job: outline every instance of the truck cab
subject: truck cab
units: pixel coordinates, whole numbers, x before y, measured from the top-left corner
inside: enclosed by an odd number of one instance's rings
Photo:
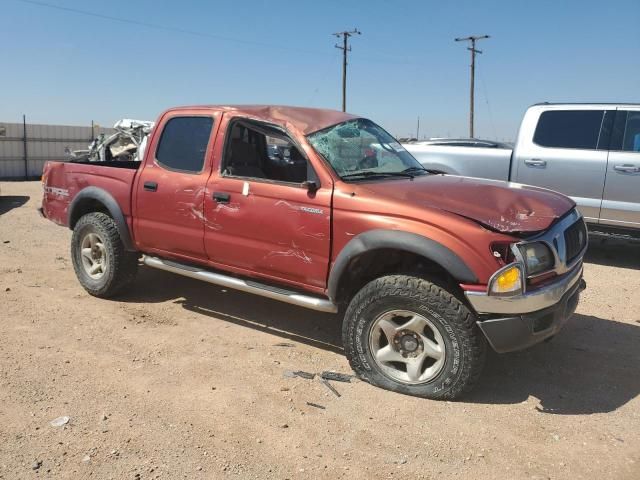
[[[544,104],[530,106],[524,117],[513,152],[511,179],[516,182],[540,186],[562,192],[569,196],[576,202],[586,221],[594,227],[640,230],[640,105],[585,104]]]

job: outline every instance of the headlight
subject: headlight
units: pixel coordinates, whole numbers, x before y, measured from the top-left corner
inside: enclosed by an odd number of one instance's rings
[[[526,265],[526,270],[528,275],[535,275],[550,270],[554,267],[555,261],[554,257],[550,249],[546,244],[539,242],[524,244],[519,247]]]
[[[522,292],[522,285],[523,287],[521,265],[515,263],[506,266],[494,274],[489,283],[489,295],[516,295]]]

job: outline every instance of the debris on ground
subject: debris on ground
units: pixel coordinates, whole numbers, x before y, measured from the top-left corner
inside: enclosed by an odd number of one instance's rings
[[[32,470],[36,471],[37,470],[41,467],[43,462],[41,460],[37,460],[31,465]]]
[[[66,416],[62,416],[55,419],[50,422],[50,425],[54,427],[61,427],[65,425],[70,421],[70,417]]]
[[[321,378],[325,380],[337,381],[341,382],[350,383],[353,376],[351,375],[343,374],[335,372],[327,371],[323,371],[320,375]]]
[[[311,402],[306,402],[307,405],[310,406],[320,409],[325,410],[326,408],[327,407]]]
[[[281,347],[295,347],[295,345],[291,343],[284,342],[281,342],[274,344],[274,346]]]
[[[338,397],[341,397],[341,394],[330,384],[328,380],[324,379],[321,380],[321,381],[332,393]]]
[[[311,380],[315,378],[316,374],[302,371],[293,371],[285,370],[282,375],[289,378],[298,377]]]

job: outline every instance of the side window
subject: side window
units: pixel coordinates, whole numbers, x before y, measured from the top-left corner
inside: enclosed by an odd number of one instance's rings
[[[629,111],[627,115],[622,144],[622,150],[629,152],[640,152],[640,111]]]
[[[246,121],[236,121],[232,125],[226,141],[224,155],[223,172],[224,176],[245,177],[299,184],[307,180],[316,180],[315,173],[305,157],[291,139],[282,131],[273,127]]]
[[[159,163],[169,169],[195,173],[200,172],[204,165],[205,155],[213,124],[213,117],[193,117],[174,117],[165,124],[156,152],[156,158]]]
[[[541,113],[534,135],[533,141],[538,145],[545,147],[581,149],[596,149],[603,119],[604,111],[600,110],[552,110]]]

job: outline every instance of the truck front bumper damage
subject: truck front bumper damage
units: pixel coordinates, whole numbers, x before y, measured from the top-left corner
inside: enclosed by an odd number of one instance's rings
[[[575,311],[579,300],[579,294],[587,286],[582,277],[583,271],[581,264],[575,270],[554,283],[515,297],[500,297],[490,296],[483,292],[464,292],[467,298],[477,313],[486,318],[476,322],[495,351],[501,353],[522,350],[550,338],[559,332]]]

